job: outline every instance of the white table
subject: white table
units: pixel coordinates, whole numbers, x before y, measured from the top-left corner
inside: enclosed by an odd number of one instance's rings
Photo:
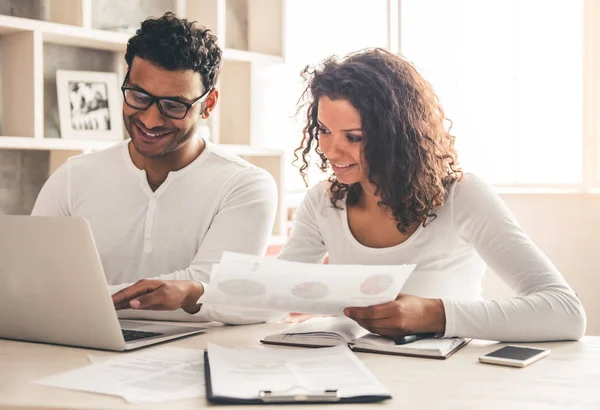
[[[363,353],[358,355],[392,393],[393,399],[379,403],[345,404],[340,408],[368,409],[381,407],[410,410],[429,409],[463,409],[508,410],[528,408],[537,410],[550,409],[600,409],[600,337],[587,337],[578,342],[540,343],[531,345],[549,348],[553,351],[550,356],[524,369],[479,364],[476,358],[500,346],[482,341],[474,341],[445,361]],[[131,405],[119,398],[88,393],[64,390],[35,385],[30,381],[90,364],[86,355],[109,355],[124,354],[41,344],[0,340],[0,408],[52,409],[200,409],[208,406],[226,408],[256,408],[256,406],[236,406],[211,405],[204,398],[170,402],[154,405]],[[261,337],[276,331],[284,326],[280,324],[263,324],[237,327],[212,325],[207,333],[154,347],[170,346],[203,349],[210,342],[225,346],[257,346]],[[323,408],[322,405],[269,405],[269,409],[288,409],[297,410]]]

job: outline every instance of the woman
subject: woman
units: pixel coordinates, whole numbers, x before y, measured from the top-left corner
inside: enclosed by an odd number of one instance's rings
[[[580,301],[555,267],[523,232],[503,202],[485,182],[470,174],[464,174],[458,165],[453,136],[447,130],[444,113],[432,88],[407,61],[382,49],[368,49],[351,54],[343,59],[329,58],[316,68],[307,67],[303,72],[307,85],[303,97],[307,111],[304,135],[295,157],[301,162],[300,173],[305,179],[312,152],[318,154],[322,171],[332,171],[330,178],[311,189],[297,211],[291,237],[278,257],[285,260],[320,263],[328,255],[330,264],[418,264],[415,270],[394,302],[364,308],[348,307],[344,313],[370,331],[386,336],[431,332],[445,335],[507,341],[543,341],[581,338],[585,331],[586,317]],[[487,263],[519,296],[498,301],[480,301],[481,283]]]

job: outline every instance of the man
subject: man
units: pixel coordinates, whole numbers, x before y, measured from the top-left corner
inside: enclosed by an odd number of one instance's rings
[[[157,19],[147,19],[128,43],[125,58],[129,68],[122,88],[124,97],[123,120],[131,139],[101,152],[72,158],[52,175],[40,191],[32,215],[84,216],[90,223],[109,284],[113,290],[122,289],[112,296],[116,309],[184,310],[198,320],[216,320],[229,323],[250,323],[265,319],[247,311],[203,306],[199,301],[208,285],[211,268],[226,250],[254,254],[264,254],[274,221],[277,203],[277,187],[268,173],[219,148],[195,135],[201,120],[208,117],[217,104],[219,93],[215,87],[221,66],[222,52],[210,30],[168,13]]]

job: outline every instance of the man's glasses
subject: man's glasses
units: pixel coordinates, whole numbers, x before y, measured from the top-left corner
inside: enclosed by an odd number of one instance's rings
[[[132,108],[139,110],[146,110],[153,104],[156,102],[161,113],[163,116],[173,119],[183,119],[194,105],[205,100],[211,90],[210,89],[192,102],[190,103],[167,97],[156,97],[144,91],[134,88],[126,87],[129,78],[129,74],[128,72],[121,88],[122,90],[125,103]]]

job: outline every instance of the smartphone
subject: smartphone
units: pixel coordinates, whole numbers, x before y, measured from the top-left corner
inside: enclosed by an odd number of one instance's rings
[[[487,354],[478,358],[481,363],[518,367],[525,367],[549,355],[551,350],[545,349],[528,347],[508,345]]]

